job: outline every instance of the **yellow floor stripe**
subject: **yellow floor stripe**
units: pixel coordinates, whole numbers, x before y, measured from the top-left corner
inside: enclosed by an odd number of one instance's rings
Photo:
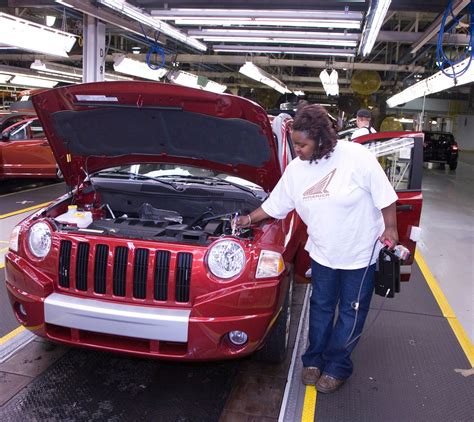
[[[0,215],[0,219],[2,219],[16,215],[30,211],[49,205],[52,202],[50,201],[43,203],[23,209],[11,212],[6,214]]]
[[[0,269],[2,269],[6,266],[5,265],[4,263],[0,263]]]
[[[313,386],[307,386],[305,390],[305,394],[302,412],[301,422],[313,422],[315,418],[316,403],[317,397],[317,389]]]
[[[444,316],[450,325],[472,368],[474,365],[474,347],[463,328],[459,322],[452,308],[449,304],[440,287],[435,277],[433,276],[420,252],[417,250],[415,254],[415,259],[422,273]]]
[[[0,339],[0,345],[4,344],[5,343],[13,338],[25,330],[26,329],[22,326],[19,326],[19,327],[7,334],[1,338]]]

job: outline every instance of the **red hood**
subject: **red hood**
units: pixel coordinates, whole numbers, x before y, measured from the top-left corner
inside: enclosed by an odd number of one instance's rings
[[[273,188],[281,175],[276,144],[273,135],[270,122],[265,112],[259,105],[240,97],[224,94],[217,94],[190,88],[153,82],[101,82],[75,85],[49,90],[33,96],[32,101],[63,175],[68,185],[76,185],[90,173],[109,167],[137,163],[168,162],[199,166],[238,176],[260,185],[268,192]]]

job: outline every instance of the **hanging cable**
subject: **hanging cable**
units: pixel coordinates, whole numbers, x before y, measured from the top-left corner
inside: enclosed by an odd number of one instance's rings
[[[146,63],[150,69],[155,70],[159,70],[165,66],[165,52],[163,48],[158,44],[158,39],[159,33],[155,31],[155,36],[153,42],[149,39],[140,21],[139,23],[143,34],[149,46],[149,49],[146,55]],[[151,57],[154,53],[161,57],[161,64],[156,65],[151,62]]]
[[[453,21],[448,32],[453,31],[460,22],[462,17],[458,17],[454,16],[452,6],[453,0],[450,1],[444,13],[438,37],[437,43],[436,54],[437,64],[445,76],[456,79],[467,71],[471,64],[474,52],[473,53],[474,30],[473,20],[474,16],[474,0],[471,0],[469,4],[469,41],[467,47],[462,56],[455,60],[451,60],[445,52],[443,48],[443,41],[445,33],[445,28],[447,17],[451,14]],[[454,66],[467,59],[468,58],[466,65],[462,69],[455,71]],[[445,66],[450,68],[451,72],[446,71]]]

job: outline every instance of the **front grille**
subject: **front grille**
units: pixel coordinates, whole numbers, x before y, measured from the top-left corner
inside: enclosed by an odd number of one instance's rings
[[[171,251],[142,248],[130,248],[126,246],[110,247],[104,244],[94,244],[86,242],[74,242],[67,240],[62,240],[60,246],[58,272],[58,283],[60,287],[84,292],[88,291],[107,296],[132,299],[149,299],[157,301],[172,301],[180,303],[190,302],[190,295],[193,254],[180,252],[174,255]],[[174,277],[169,276],[174,269]],[[90,274],[89,269],[94,270]]]

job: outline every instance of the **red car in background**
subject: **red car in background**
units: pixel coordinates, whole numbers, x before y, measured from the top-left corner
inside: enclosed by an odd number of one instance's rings
[[[61,343],[164,359],[189,360],[210,360],[236,358],[256,352],[267,361],[282,361],[287,351],[293,281],[307,281],[304,276],[310,262],[305,251],[306,229],[294,211],[283,220],[270,219],[237,231],[232,228],[231,220],[238,213],[247,214],[262,203],[276,184],[288,162],[293,159],[288,116],[278,116],[271,122],[262,107],[243,98],[172,85],[141,82],[111,82],[77,85],[50,90],[32,98],[70,192],[21,222],[13,231],[6,259],[6,286],[14,312],[19,322],[35,333]],[[389,138],[379,137],[374,144],[387,145],[387,150],[379,149],[387,163],[400,162],[397,146],[405,149],[402,155],[412,161],[410,173],[394,174],[391,180],[409,193],[401,199],[402,229],[418,224],[421,201],[417,175],[422,163],[417,157],[423,141],[417,134],[397,134]]]
[[[13,178],[61,178],[61,174],[43,129],[37,117],[33,117],[15,123],[3,130],[1,134],[0,145],[0,179]]]

